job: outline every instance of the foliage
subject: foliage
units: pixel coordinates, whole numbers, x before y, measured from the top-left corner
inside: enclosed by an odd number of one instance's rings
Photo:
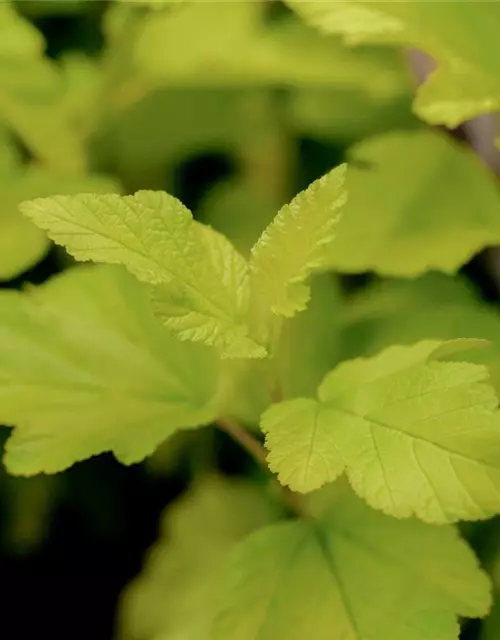
[[[49,10],[43,2],[0,3],[0,279],[9,285],[0,291],[0,422],[8,427],[0,484],[10,503],[10,535],[26,546],[44,534],[65,469],[110,451],[119,462],[173,474],[189,459],[185,493],[165,508],[159,538],[121,600],[117,625],[123,640],[327,640],[457,640],[468,618],[482,618],[480,637],[494,640],[499,632],[498,550],[481,539],[485,530],[494,539],[500,510],[500,319],[497,290],[485,302],[474,269],[491,261],[500,242],[500,196],[495,171],[480,160],[464,126],[461,142],[450,128],[500,108],[496,3],[307,0],[222,2],[127,0],[70,2]],[[59,12],[94,26],[97,42],[55,52],[40,30],[47,15]],[[220,469],[218,445],[229,435],[259,463],[238,466],[236,479]],[[430,55],[436,70],[415,90],[408,48]],[[223,156],[221,175],[205,177]],[[498,290],[498,273],[490,266],[489,272]]]

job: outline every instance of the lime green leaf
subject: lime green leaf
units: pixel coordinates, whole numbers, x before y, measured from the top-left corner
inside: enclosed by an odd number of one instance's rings
[[[279,211],[276,217],[264,232],[252,250],[252,258],[250,263],[251,279],[251,286],[262,305],[271,309],[272,313],[289,317],[306,308],[310,295],[309,287],[304,282],[313,272],[324,267],[330,247],[335,236],[340,212],[346,201],[346,193],[343,187],[346,165],[342,165],[313,183]]]
[[[398,521],[374,512],[353,496],[351,492],[345,492],[318,521],[299,521],[272,525],[252,534],[232,552],[226,573],[212,636],[213,640],[272,640],[279,638],[294,640],[310,637],[316,640],[403,640],[454,640],[458,638],[458,625],[454,615],[477,617],[486,615],[491,601],[487,576],[480,569],[472,552],[452,527],[434,527],[413,520]]]
[[[185,248],[179,244],[177,248],[179,253],[184,249],[184,255],[179,262],[179,274],[184,273],[185,285],[181,279],[165,284],[156,286],[153,293],[153,304],[157,315],[165,326],[175,333],[181,340],[199,341],[209,345],[222,347],[224,357],[238,358],[253,357],[261,358],[266,355],[266,350],[248,337],[249,329],[245,322],[245,315],[248,305],[248,270],[247,263],[224,236],[208,227],[195,223],[192,227],[192,232]],[[192,246],[191,256],[188,252]]]
[[[256,528],[272,522],[279,514],[278,507],[269,501],[256,485],[240,480],[227,480],[213,475],[200,481],[181,499],[164,513],[160,537],[150,552],[142,573],[126,590],[121,604],[119,637],[125,640],[133,639],[154,640],[180,638],[184,640],[208,640],[210,623],[214,613],[214,595],[221,567],[230,551],[239,540]]]
[[[500,62],[495,53],[497,35],[495,26],[500,18],[500,6],[493,2],[461,2],[456,4],[452,13],[448,3],[438,2],[402,2],[307,0],[288,0],[288,4],[309,22],[327,33],[336,33],[345,35],[347,42],[354,45],[361,42],[388,43],[413,47],[424,50],[438,61],[439,66],[419,91],[414,105],[416,113],[422,118],[433,124],[443,124],[453,127],[482,113],[496,111],[500,106]]]
[[[477,341],[458,340],[447,342],[424,341],[408,347],[394,346],[369,359],[359,359],[343,362],[328,374],[319,388],[318,400],[298,399],[274,405],[264,413],[261,424],[270,453],[268,459],[271,469],[277,473],[281,482],[300,492],[311,491],[334,479],[344,470],[356,492],[372,506],[396,517],[407,517],[413,514],[426,521],[439,523],[487,518],[500,511],[500,420],[495,393],[487,383],[489,373],[485,367],[471,363],[442,361],[457,352],[481,344]]]
[[[82,140],[68,119],[63,102],[64,86],[57,67],[44,56],[44,42],[41,35],[32,24],[18,15],[10,2],[1,2],[0,10],[0,116],[14,129],[34,155],[54,169],[68,173],[77,173],[83,170],[85,163],[85,152]]]
[[[30,293],[4,292],[0,294],[0,423],[16,426],[6,446],[5,463],[11,473],[22,475],[58,472],[76,462],[105,451],[113,451],[117,458],[127,464],[141,460],[178,428],[194,427],[207,423],[215,417],[214,399],[218,384],[218,366],[213,353],[199,346],[180,343],[163,330],[152,314],[145,288],[121,268],[106,266],[71,270]]]
[[[349,199],[330,253],[330,267],[346,272],[361,272],[372,270],[385,275],[414,276],[430,269],[454,272],[484,246],[500,242],[500,196],[493,178],[472,153],[453,141],[439,134],[422,130],[408,133],[395,132],[360,143],[352,152],[348,178]]]
[[[23,203],[21,210],[40,227],[49,231],[49,235],[56,243],[64,245],[76,259],[123,264],[141,280],[156,285],[154,292],[154,305],[163,323],[182,340],[200,341],[221,348],[225,357],[264,357],[265,350],[249,338],[245,318],[248,302],[248,285],[247,264],[226,238],[211,229],[193,221],[191,213],[179,200],[163,192],[140,191],[132,196],[81,194],[74,197],[60,196]]]

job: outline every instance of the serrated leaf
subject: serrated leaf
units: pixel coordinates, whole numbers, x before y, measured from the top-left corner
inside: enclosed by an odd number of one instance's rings
[[[63,102],[64,88],[58,68],[44,56],[44,41],[42,36],[32,24],[17,14],[11,2],[1,2],[0,10],[0,118],[4,119],[23,140],[33,154],[52,168],[59,171],[69,173],[82,173],[86,161],[82,138],[69,121]]]
[[[106,451],[112,451],[118,459],[127,464],[140,461],[177,429],[194,427],[207,423],[215,417],[214,397],[218,388],[219,370],[213,353],[199,346],[180,343],[164,331],[152,314],[146,289],[122,268],[104,266],[71,270],[29,293],[0,292],[0,423],[16,426],[6,445],[5,463],[9,472],[19,475],[58,472],[78,461]]]
[[[304,282],[314,272],[325,266],[329,250],[335,235],[341,211],[346,201],[344,185],[346,165],[341,165],[312,184],[281,209],[253,248],[250,265],[251,279],[251,287],[261,306],[269,308],[274,314],[289,317],[306,308],[310,295],[309,287]]]
[[[196,483],[189,492],[164,513],[160,537],[150,551],[143,571],[126,590],[121,603],[119,637],[125,640],[133,639],[152,640],[182,638],[186,640],[208,640],[210,623],[214,613],[214,597],[221,567],[234,545],[247,534],[260,526],[270,523],[280,515],[280,511],[256,485],[240,480],[211,476]]]
[[[376,513],[347,491],[318,521],[297,521],[269,526],[249,536],[231,555],[219,603],[219,610],[211,638],[215,640],[273,640],[280,637],[295,640],[310,637],[316,640],[425,640],[453,640],[458,638],[458,625],[454,615],[477,617],[486,615],[491,601],[487,576],[480,570],[472,552],[451,527],[433,527],[413,520],[398,521]]]
[[[500,195],[496,184],[486,167],[482,166],[472,152],[440,134],[429,131],[422,130],[413,132],[394,132],[362,142],[351,151],[347,185],[349,198],[331,248],[329,264],[332,268],[345,272],[354,273],[372,270],[384,275],[412,277],[431,269],[453,273],[484,246],[497,244],[500,240]]]
[[[264,357],[265,349],[250,338],[245,316],[247,311],[249,290],[246,261],[239,255],[229,241],[220,234],[193,221],[191,213],[179,200],[163,192],[139,191],[135,195],[127,196],[83,194],[73,197],[60,196],[23,203],[21,210],[40,227],[48,230],[50,236],[56,243],[64,245],[76,259],[123,264],[139,279],[154,285],[154,305],[163,324],[182,340],[190,340],[220,347],[225,357]]]
[[[335,479],[344,469],[355,491],[373,507],[397,517],[417,516],[425,521],[439,523],[487,518],[500,511],[500,416],[497,410],[498,400],[488,381],[488,372],[485,367],[465,362],[443,362],[455,353],[477,344],[459,340],[447,342],[425,341],[408,347],[392,346],[373,357],[343,362],[327,375],[319,388],[318,400],[298,399],[272,406],[263,414],[261,426],[265,433],[271,469],[277,473],[281,482],[300,492],[311,491]]]
[[[9,280],[31,267],[44,256],[50,245],[47,235],[30,221],[23,217],[18,209],[20,202],[27,198],[49,195],[56,193],[77,193],[82,190],[91,189],[96,192],[119,191],[119,185],[112,179],[97,175],[77,177],[69,176],[33,167],[23,168],[14,163],[7,171],[0,170],[0,280]]]
[[[480,114],[497,110],[500,106],[500,63],[495,51],[497,41],[496,24],[500,17],[500,7],[494,2],[464,2],[456,3],[451,13],[449,3],[437,2],[401,2],[309,0],[288,0],[288,4],[309,22],[327,33],[344,34],[348,43],[354,44],[368,42],[409,46],[423,50],[437,59],[439,66],[419,90],[414,107],[417,115],[433,124],[443,124],[453,127]]]

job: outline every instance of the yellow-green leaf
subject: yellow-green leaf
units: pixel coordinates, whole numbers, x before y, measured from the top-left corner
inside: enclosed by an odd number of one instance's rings
[[[453,354],[480,345],[478,341],[457,340],[448,342],[426,341],[410,346],[393,346],[370,358],[362,358],[343,362],[327,375],[319,388],[318,399],[297,399],[272,405],[263,415],[261,424],[269,451],[268,462],[282,483],[301,493],[311,491],[334,479],[344,470],[356,492],[372,506],[396,517],[417,516],[425,521],[438,523],[489,518],[500,511],[500,416],[497,397],[488,382],[488,372],[485,367],[467,362],[448,361]]]
[[[394,132],[362,142],[351,151],[347,184],[349,197],[330,252],[329,266],[340,271],[353,273],[373,270],[384,275],[413,277],[431,269],[453,273],[482,248],[500,242],[500,193],[493,177],[471,151],[442,135],[429,131],[422,130],[411,132]]]
[[[353,496],[350,491],[339,497],[317,520],[288,522],[269,526],[251,535],[234,550],[230,557],[219,601],[219,610],[211,636],[211,640],[274,640],[278,638],[301,640],[305,637],[323,640],[455,640],[459,637],[456,616],[480,617],[487,614],[491,601],[488,577],[480,570],[472,552],[451,527],[433,527],[413,520],[398,521],[374,512]]]
[[[26,293],[0,292],[0,422],[15,427],[6,445],[5,464],[11,473],[22,475],[58,472],[85,458],[108,451],[127,464],[140,461],[177,429],[194,427],[210,422],[218,414],[214,403],[219,381],[219,366],[213,352],[201,346],[181,343],[167,333],[153,316],[146,289],[121,267],[100,266],[73,269]]]

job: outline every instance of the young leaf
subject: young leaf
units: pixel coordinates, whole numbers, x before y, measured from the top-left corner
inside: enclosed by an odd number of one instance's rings
[[[348,184],[349,198],[330,252],[329,265],[336,270],[353,273],[372,270],[384,275],[412,277],[430,269],[454,272],[485,246],[497,244],[500,240],[500,196],[494,179],[471,152],[445,136],[424,130],[412,132],[396,132],[373,138],[358,145],[351,151]]]
[[[188,428],[207,423],[215,417],[214,398],[218,387],[219,369],[213,353],[200,346],[180,343],[161,328],[151,312],[146,290],[121,267],[106,267],[72,269],[30,293],[2,292],[0,299],[0,423],[16,426],[6,445],[5,464],[11,473],[21,475],[58,472],[78,461],[106,451],[112,451],[118,459],[127,464],[141,460],[178,428]]]
[[[353,44],[369,42],[402,45],[421,49],[435,58],[439,65],[419,91],[414,106],[416,113],[422,118],[433,124],[444,124],[451,128],[482,113],[496,111],[500,106],[500,60],[495,53],[497,38],[496,24],[500,18],[500,6],[494,2],[461,2],[454,5],[454,11],[450,13],[450,5],[442,2],[374,2],[370,0],[335,1],[331,0],[287,0],[288,4],[309,22],[327,33],[336,33],[345,35],[347,42]]]
[[[413,520],[398,521],[374,512],[348,492],[316,521],[298,521],[273,525],[252,534],[233,551],[228,564],[212,636],[213,640],[272,640],[279,638],[298,640],[309,637],[319,640],[432,640],[457,640],[458,625],[454,615],[479,617],[487,614],[491,599],[487,576],[480,570],[472,552],[452,527],[434,527]]]
[[[40,227],[48,230],[50,236],[56,243],[64,245],[76,259],[122,264],[141,280],[156,285],[154,292],[154,304],[162,322],[182,340],[200,341],[221,348],[225,357],[263,357],[266,350],[248,337],[249,330],[245,318],[248,302],[248,287],[247,264],[226,238],[216,232],[193,221],[190,211],[177,199],[163,192],[141,191],[131,196],[82,194],[72,197],[59,196],[23,203],[21,210]]]
[[[421,342],[409,347],[391,347],[371,358],[343,362],[328,374],[319,388],[318,400],[298,399],[273,405],[263,415],[261,424],[270,453],[268,459],[271,469],[277,473],[281,482],[300,492],[311,491],[336,478],[344,469],[355,491],[373,507],[397,517],[417,516],[425,521],[439,523],[487,518],[500,511],[500,416],[494,391],[487,383],[488,372],[485,367],[465,362],[441,361],[469,346],[466,340],[446,342]]]
[[[325,266],[330,246],[335,236],[340,212],[346,201],[346,194],[344,187],[346,165],[341,165],[326,175],[312,183],[307,189],[296,196],[289,204],[284,206],[264,232],[252,250],[252,256],[250,264],[251,278],[251,286],[260,304],[271,309],[274,314],[290,317],[306,308],[310,294],[309,287],[303,282],[315,271]]]
[[[120,606],[120,637],[153,640],[181,637],[186,640],[208,640],[209,629],[215,610],[214,596],[223,564],[234,545],[250,532],[275,520],[280,514],[278,507],[266,499],[266,495],[255,485],[241,480],[227,480],[217,476],[210,476],[195,484],[187,494],[164,513],[160,537],[150,552],[142,573],[126,590]]]

